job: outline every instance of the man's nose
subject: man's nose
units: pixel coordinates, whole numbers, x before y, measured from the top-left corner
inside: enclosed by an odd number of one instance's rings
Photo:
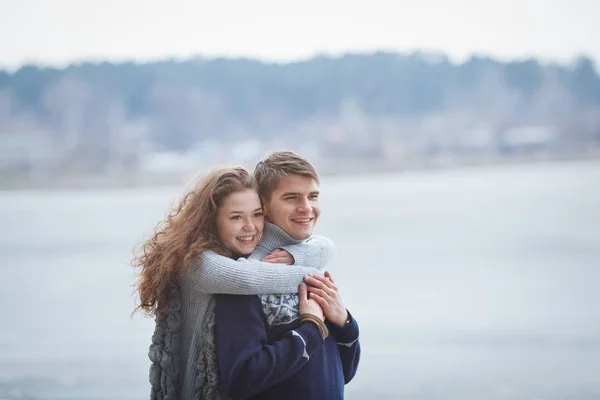
[[[298,212],[306,213],[310,213],[312,209],[312,207],[308,199],[306,198],[305,198],[301,200],[299,205],[298,206]]]

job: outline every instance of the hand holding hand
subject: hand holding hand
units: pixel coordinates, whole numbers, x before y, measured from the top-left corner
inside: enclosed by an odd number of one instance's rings
[[[348,313],[343,303],[338,289],[329,272],[325,272],[325,276],[315,275],[310,275],[305,278],[305,281],[310,285],[307,289],[309,293],[309,298],[315,300],[321,307],[326,318],[334,324],[340,327],[344,326],[348,318]]]
[[[319,304],[315,300],[308,297],[307,288],[306,284],[299,284],[299,310],[300,316],[306,314],[310,314],[315,316],[324,322],[325,319],[323,310]]]

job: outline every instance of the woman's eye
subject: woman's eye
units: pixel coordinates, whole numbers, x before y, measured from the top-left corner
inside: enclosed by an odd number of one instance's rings
[[[240,220],[241,218],[242,217],[238,215],[236,216],[231,217],[231,220]]]
[[[261,212],[257,213],[255,213],[254,216],[256,218],[262,217],[263,215],[263,213]]]

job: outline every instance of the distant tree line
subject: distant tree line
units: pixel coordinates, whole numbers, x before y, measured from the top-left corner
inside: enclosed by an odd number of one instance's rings
[[[506,62],[475,56],[462,63],[453,63],[444,55],[415,52],[410,54],[380,52],[371,54],[347,54],[339,57],[319,56],[303,61],[278,64],[246,59],[217,59],[193,58],[183,61],[168,60],[148,63],[89,63],[75,64],[63,69],[32,66],[24,66],[14,72],[0,71],[0,135],[35,130],[51,135],[67,149],[83,154],[109,149],[116,136],[134,124],[147,126],[150,141],[163,149],[184,149],[199,140],[212,138],[234,140],[252,137],[271,139],[284,133],[308,131],[307,121],[334,121],[350,108],[371,119],[419,118],[456,111],[469,112],[475,118],[506,124],[548,123],[584,120],[596,121],[600,107],[600,78],[592,60],[583,56],[566,65],[542,63],[534,59]]]

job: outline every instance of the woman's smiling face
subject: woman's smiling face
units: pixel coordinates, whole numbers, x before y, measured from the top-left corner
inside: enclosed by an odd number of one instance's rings
[[[225,246],[225,247],[239,256],[244,256],[250,254],[256,247],[262,235],[264,224],[263,209],[257,192],[253,190],[244,190],[246,191],[236,192],[231,194],[224,199],[222,204],[217,213],[217,235],[219,239]]]

